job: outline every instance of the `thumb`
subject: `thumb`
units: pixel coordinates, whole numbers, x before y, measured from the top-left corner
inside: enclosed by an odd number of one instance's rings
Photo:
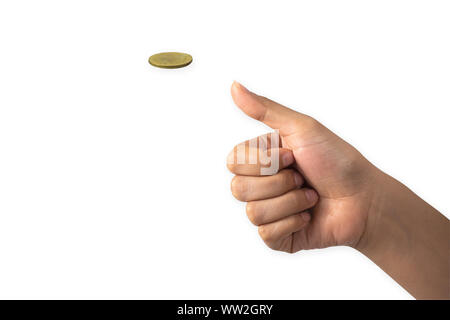
[[[310,117],[283,106],[269,99],[255,94],[247,89],[242,85],[236,81],[232,83],[231,92],[232,97],[235,103],[244,113],[253,118],[264,123],[274,129],[278,129],[283,137],[284,136],[294,133],[299,124],[310,119]]]

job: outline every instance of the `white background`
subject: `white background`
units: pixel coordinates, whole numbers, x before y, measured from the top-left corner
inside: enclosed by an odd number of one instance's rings
[[[0,298],[291,298],[412,298],[409,294],[366,258],[350,248],[340,247],[308,251],[290,255],[272,251],[265,246],[244,213],[244,204],[235,201],[228,190],[232,175],[225,168],[226,156],[235,143],[269,131],[265,126],[244,116],[233,104],[228,90],[233,80],[238,80],[251,89],[295,109],[314,116],[351,143],[379,167],[401,181],[446,215],[450,206],[448,191],[450,154],[448,149],[450,93],[450,2],[441,1],[91,1],[1,1],[0,6]],[[179,51],[191,53],[195,61],[185,69],[167,70],[154,68],[146,61],[151,54],[163,51]]]

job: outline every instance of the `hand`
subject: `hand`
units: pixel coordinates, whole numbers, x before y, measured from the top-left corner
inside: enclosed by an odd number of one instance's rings
[[[238,200],[247,201],[247,214],[252,222],[259,226],[259,234],[270,248],[291,253],[304,249],[321,248],[337,245],[347,245],[353,247],[372,260],[415,297],[425,299],[450,299],[450,225],[448,219],[399,182],[376,168],[355,149],[311,117],[294,111],[249,91],[239,84],[234,82],[231,89],[232,96],[238,107],[251,117],[279,130],[281,146],[256,143],[267,139],[251,140],[237,146],[228,157],[228,168],[237,175],[232,180],[232,193]],[[260,148],[261,154],[270,153],[272,160],[278,160],[280,170],[269,176],[261,176],[262,168],[268,163],[260,162],[245,164],[245,159],[254,159],[254,148]],[[270,142],[274,141],[274,134],[268,134]]]
[[[228,168],[237,175],[232,181],[232,193],[239,200],[248,201],[246,209],[249,219],[259,227],[259,233],[267,245],[273,249],[292,253],[304,249],[320,248],[337,245],[357,246],[363,235],[374,194],[372,182],[376,174],[376,170],[357,150],[334,134],[313,118],[287,108],[249,91],[241,85],[235,82],[231,89],[232,96],[237,106],[250,116],[279,131],[281,139],[281,147],[278,151],[280,156],[280,171],[272,176],[258,176],[260,164],[236,164],[237,150],[247,150],[238,145],[229,155]],[[304,179],[309,187],[302,187]],[[256,143],[243,142],[248,146]]]

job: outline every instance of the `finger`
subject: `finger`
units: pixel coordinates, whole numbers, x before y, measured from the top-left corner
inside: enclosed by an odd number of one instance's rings
[[[246,114],[255,119],[264,123],[274,129],[279,129],[282,136],[283,135],[288,135],[299,129],[299,125],[305,124],[311,118],[303,114],[283,106],[266,98],[255,94],[244,87],[244,86],[237,82],[233,82],[231,89],[232,98],[237,106]]]
[[[231,184],[231,191],[235,198],[241,201],[248,201],[261,200],[276,197],[299,187],[303,184],[304,180],[297,170],[289,169],[285,169],[274,175],[260,177],[242,176],[238,175],[233,178]]]
[[[258,226],[279,220],[296,213],[301,212],[312,207],[317,203],[318,197],[317,193],[313,189],[303,188],[290,191],[280,196],[269,199],[248,202],[246,208],[246,212],[249,219],[252,223]]]
[[[237,175],[255,176],[270,175],[276,174],[280,170],[292,165],[295,161],[292,151],[290,149],[282,148],[275,148],[264,150],[261,148],[250,148],[248,144],[244,145],[240,144],[231,151],[227,158],[227,168],[233,173]]]
[[[271,248],[275,250],[280,250],[290,252],[292,252],[292,241],[286,241],[292,234],[301,230],[307,226],[311,218],[310,214],[307,212],[303,212],[301,213],[292,215],[281,220],[272,223],[266,224],[259,226],[258,231],[260,236],[265,243]]]

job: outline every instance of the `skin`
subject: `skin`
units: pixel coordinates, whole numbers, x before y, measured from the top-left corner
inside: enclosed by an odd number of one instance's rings
[[[234,102],[247,115],[279,131],[280,143],[277,151],[279,155],[279,170],[271,175],[261,175],[261,169],[268,163],[236,163],[240,152],[245,152],[245,157],[248,161],[253,148],[275,151],[271,145],[258,145],[253,139],[236,146],[228,156],[227,165],[230,171],[236,175],[231,182],[231,191],[238,200],[247,202],[246,211],[250,221],[257,226],[261,238],[271,249],[294,253],[302,250],[344,245],[354,248],[373,261],[417,299],[450,299],[450,227],[449,220],[403,185],[374,166],[353,147],[325,127],[316,120],[249,91],[239,83],[233,82],[231,92]]]

